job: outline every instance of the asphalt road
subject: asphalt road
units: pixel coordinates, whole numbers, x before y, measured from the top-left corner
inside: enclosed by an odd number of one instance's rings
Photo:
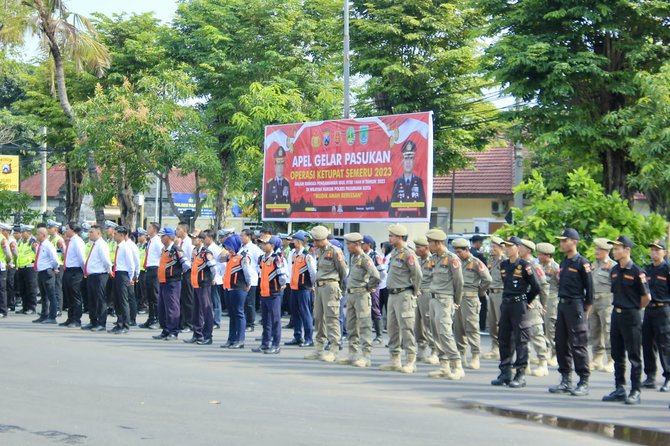
[[[0,445],[84,444],[229,445],[412,445],[437,444],[486,445],[536,445],[540,438],[543,446],[622,444],[616,440],[584,432],[588,427],[556,428],[555,417],[525,416],[535,423],[472,409],[477,405],[512,409],[607,423],[614,432],[616,423],[670,431],[670,395],[644,391],[642,407],[603,404],[599,398],[610,391],[612,377],[602,373],[594,375],[591,396],[581,399],[547,394],[546,388],[559,380],[554,370],[548,378],[529,378],[529,388],[518,390],[491,387],[488,382],[496,376],[496,363],[484,360],[482,370],[470,372],[461,383],[430,379],[425,376],[434,366],[421,365],[415,375],[349,367],[301,359],[306,350],[287,346],[278,356],[255,354],[249,350],[259,332],[248,335],[246,351],[230,351],[219,348],[227,333],[215,330],[215,345],[205,346],[151,340],[154,331],[135,329],[126,335],[95,334],[79,330],[32,324],[30,316],[13,316],[0,321]],[[386,349],[376,346],[372,365],[379,366],[386,358]],[[288,330],[284,330],[285,341],[291,338]]]

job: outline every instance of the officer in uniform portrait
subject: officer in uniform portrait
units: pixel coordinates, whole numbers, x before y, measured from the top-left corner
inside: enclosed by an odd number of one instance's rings
[[[401,177],[395,180],[389,211],[389,217],[407,217],[416,218],[425,217],[427,212],[426,205],[426,197],[423,185],[423,179],[413,174],[415,156],[417,149],[416,144],[410,140],[407,140],[402,147],[401,151],[403,155],[403,173]]]
[[[266,186],[265,208],[267,217],[288,217],[291,212],[290,184],[284,177],[284,172],[286,155],[286,151],[280,146],[274,153],[275,162],[275,166],[274,170],[275,174],[274,178],[269,181]]]

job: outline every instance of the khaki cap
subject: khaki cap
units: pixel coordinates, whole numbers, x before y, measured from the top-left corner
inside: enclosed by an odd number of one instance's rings
[[[430,229],[426,234],[427,239],[432,240],[439,241],[443,241],[447,240],[447,234],[442,230],[438,228],[433,228],[435,229]]]
[[[362,242],[363,240],[363,235],[357,232],[353,232],[355,233],[349,233],[344,235],[344,239],[349,242]]]
[[[469,241],[463,238],[457,238],[452,241],[452,247],[457,248],[470,248],[470,244]]]
[[[408,232],[407,228],[403,225],[399,224],[393,224],[388,227],[388,229],[389,233],[396,236],[407,236]]]
[[[535,251],[536,247],[535,243],[529,240],[525,239],[521,239],[521,244],[526,247],[530,249],[531,251]]]
[[[321,226],[317,226],[311,229],[311,235],[314,240],[325,240],[328,236],[330,232],[327,227]]]
[[[595,238],[594,241],[596,248],[604,250],[609,251],[613,248],[612,244],[609,244],[609,240],[605,238]]]
[[[537,251],[544,254],[551,255],[555,253],[555,246],[550,243],[542,242],[544,243],[538,243],[536,247],[537,247]]]
[[[491,243],[501,246],[503,245],[504,240],[501,238],[496,236],[492,236],[491,239]]]
[[[413,241],[416,246],[427,246],[430,244],[425,236],[418,236],[414,238]]]

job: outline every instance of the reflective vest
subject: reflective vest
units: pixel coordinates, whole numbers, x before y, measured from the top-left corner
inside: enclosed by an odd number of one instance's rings
[[[271,297],[272,294],[280,293],[279,272],[279,263],[277,258],[275,255],[271,255],[270,257],[264,260],[261,256],[259,259],[261,270],[259,285],[260,283],[260,293],[261,297]]]
[[[138,248],[139,252],[140,264],[140,271],[145,271],[145,267],[147,252],[147,245],[146,243],[141,245]]]
[[[236,254],[228,259],[226,265],[226,269],[224,277],[224,288],[229,290],[234,289],[246,289],[248,284],[247,284],[243,269],[242,263],[246,255]]]
[[[93,243],[92,241],[88,240],[85,245],[85,255],[87,259],[92,247]]]
[[[309,273],[306,259],[307,257],[305,253],[294,255],[292,259],[292,267],[290,288],[293,290],[299,290],[310,289],[313,287],[310,274]]]
[[[191,269],[191,283],[194,288],[211,285],[214,278],[210,268],[207,264],[208,260],[207,258],[208,254],[212,254],[206,249],[202,249],[198,252],[194,252]]]
[[[174,245],[168,250],[162,250],[158,272],[159,283],[163,283],[180,281],[182,277],[183,271],[182,265],[180,260],[181,256],[181,252]]]
[[[53,235],[49,236],[49,240],[54,246],[56,248],[58,261],[61,266],[63,265],[64,261],[64,253],[63,248],[65,245],[64,239],[58,234]]]
[[[8,249],[9,251],[9,243],[7,239],[4,235],[0,234],[0,265],[4,266],[7,262],[7,258],[5,252],[5,251],[2,246],[3,244],[7,244]]]
[[[116,254],[117,242],[113,239],[111,239],[108,243],[110,258],[111,261],[114,265],[116,258]]]
[[[36,240],[32,237],[27,241],[22,239],[19,243],[17,249],[18,253],[17,260],[17,268],[29,267],[33,265],[35,261],[36,257],[34,247]]]

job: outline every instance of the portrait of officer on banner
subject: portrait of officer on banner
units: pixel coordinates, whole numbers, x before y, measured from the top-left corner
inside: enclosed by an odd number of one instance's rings
[[[414,165],[417,148],[415,143],[408,139],[402,146],[401,151],[403,158],[402,164],[403,170],[403,175],[399,178],[395,180],[389,211],[389,217],[399,217],[420,218],[426,216],[426,197],[422,179],[414,174]]]
[[[266,216],[271,217],[288,217],[291,212],[291,206],[290,185],[288,181],[284,176],[285,163],[286,157],[286,152],[283,147],[279,147],[274,154],[274,170],[275,176],[266,185],[266,195],[265,200]]]

